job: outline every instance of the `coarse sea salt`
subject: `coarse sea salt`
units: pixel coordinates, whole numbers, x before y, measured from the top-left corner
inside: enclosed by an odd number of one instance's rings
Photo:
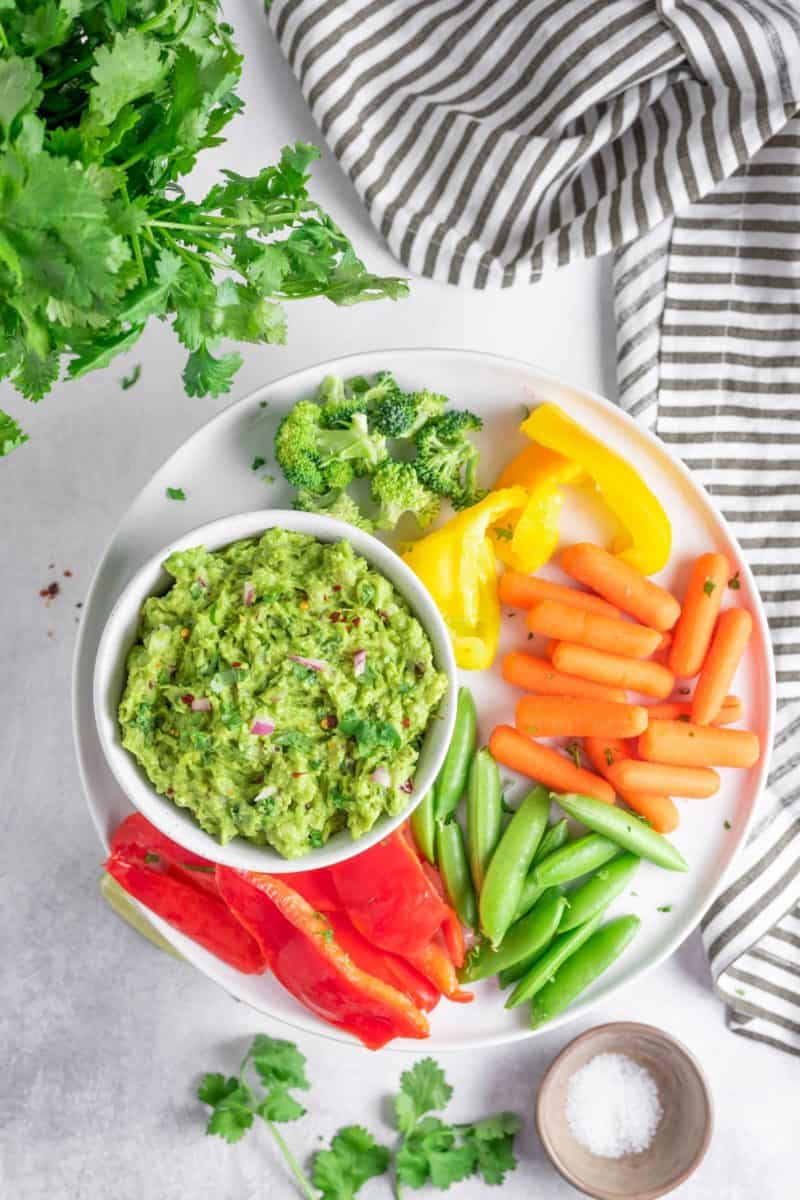
[[[641,1153],[650,1146],[663,1113],[656,1083],[648,1071],[626,1055],[615,1053],[601,1053],[593,1058],[571,1076],[567,1086],[566,1115],[569,1126],[577,1141],[594,1155],[607,1158],[619,1158],[627,1154]]]

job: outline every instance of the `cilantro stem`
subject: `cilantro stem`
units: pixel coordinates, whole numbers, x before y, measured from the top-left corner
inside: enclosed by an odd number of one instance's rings
[[[92,53],[76,61],[45,79],[40,85],[44,91],[51,90],[83,73],[96,62]]]
[[[318,1200],[318,1196],[308,1182],[292,1152],[274,1123],[260,1112],[259,1114],[270,1131],[289,1169],[296,1181],[306,1200]],[[252,1046],[241,1062],[239,1074],[239,1082],[242,1089],[246,1094],[253,1109],[257,1111],[252,1091],[245,1078],[245,1073],[252,1055]]]
[[[3,27],[2,22],[0,22],[0,43],[4,49],[9,50],[9,45],[5,31]]]
[[[318,1200],[317,1194],[311,1187],[285,1141],[275,1125],[264,1117],[265,1122],[283,1155],[286,1162],[301,1191],[308,1200]]]
[[[137,28],[139,33],[147,33],[165,23],[182,4],[185,0],[169,0],[164,9],[157,13],[147,21],[140,24]]]
[[[134,231],[130,234],[133,247],[134,256],[141,281],[143,284],[147,284],[147,276],[141,248],[141,242],[137,232]],[[126,203],[130,203],[126,184],[123,182],[120,189]]]

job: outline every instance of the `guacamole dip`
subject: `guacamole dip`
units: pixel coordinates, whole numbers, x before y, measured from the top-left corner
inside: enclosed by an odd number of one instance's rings
[[[243,540],[213,554],[201,547],[173,553],[164,565],[175,582],[164,596],[149,598],[143,606],[137,640],[127,659],[127,680],[119,711],[122,739],[158,791],[192,812],[201,827],[223,844],[237,836],[273,847],[288,859],[300,856],[346,827],[355,839],[368,831],[383,813],[396,813],[407,803],[423,734],[446,688],[446,677],[433,668],[431,642],[399,593],[344,541],[326,545],[307,535],[272,528],[258,540]]]

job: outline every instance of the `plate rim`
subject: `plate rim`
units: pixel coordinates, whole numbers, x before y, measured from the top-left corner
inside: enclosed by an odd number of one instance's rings
[[[644,440],[673,466],[689,485],[699,493],[732,544],[738,547],[738,540],[714,498],[669,445],[613,401],[594,390],[575,383],[528,360],[470,348],[426,346],[370,349],[320,360],[276,377],[233,400],[201,425],[158,464],[116,521],[92,574],[85,596],[84,614],[90,610],[100,576],[126,517],[147,486],[169,463],[214,426],[230,420],[234,411],[252,404],[271,388],[287,385],[301,377],[349,363],[387,358],[420,360],[430,356],[480,359],[498,366],[524,371],[555,387],[570,390],[594,403]],[[591,1011],[596,1005],[613,997],[626,984],[643,978],[667,960],[694,931],[722,891],[746,845],[767,780],[774,744],[777,698],[773,649],[763,601],[746,557],[740,551],[740,567],[749,585],[763,649],[766,691],[764,749],[753,785],[754,799],[735,846],[708,895],[651,960],[637,969],[634,978],[620,982],[610,992],[591,996],[539,1029],[513,1027],[506,1033],[481,1036],[440,1046],[433,1035],[421,1041],[402,1039],[383,1048],[396,1053],[423,1052],[454,1053],[464,1049],[507,1045],[552,1031]],[[175,930],[140,904],[141,911],[190,964],[232,996],[257,1012],[293,1029],[353,1047],[362,1045],[352,1035],[324,1026],[317,1019],[292,1021],[233,994],[225,981],[216,977],[214,967],[200,962],[191,943],[176,945]],[[80,624],[71,663],[71,731],[80,780],[90,817],[105,851],[109,848],[97,818],[81,743],[78,678],[89,624],[83,619]]]

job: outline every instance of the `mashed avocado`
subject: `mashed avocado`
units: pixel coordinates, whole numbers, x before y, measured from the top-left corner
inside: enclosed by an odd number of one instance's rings
[[[399,593],[344,541],[326,545],[307,535],[272,528],[258,540],[243,540],[213,554],[201,547],[175,553],[163,564],[175,581],[167,593],[144,603],[137,640],[127,659],[127,681],[118,713],[124,742],[158,791],[192,812],[202,828],[224,844],[236,836],[272,846],[288,859],[300,856],[346,827],[355,839],[368,831],[382,814],[398,812],[408,800],[422,736],[446,688],[446,677],[433,668],[431,642]]]

